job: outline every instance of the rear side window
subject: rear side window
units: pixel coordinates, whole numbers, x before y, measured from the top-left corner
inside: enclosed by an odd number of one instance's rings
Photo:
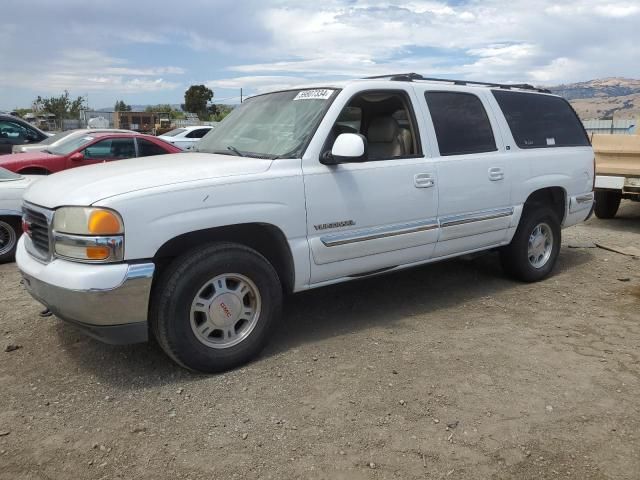
[[[583,146],[589,146],[589,140],[581,123],[574,110],[567,101],[559,97],[519,92],[493,90],[493,94],[497,101],[506,119],[516,143],[521,148],[537,148]]]
[[[137,138],[138,148],[138,153],[140,157],[150,156],[157,155],[162,155],[168,153],[167,151],[160,146],[152,142],[142,138]]]
[[[425,95],[427,103],[434,125],[440,153],[443,156],[490,152],[497,150],[495,140],[489,119],[485,109],[479,98],[472,94],[460,92],[426,92]]]
[[[198,130],[194,130],[185,136],[188,138],[201,138],[208,133],[210,129],[196,129]]]

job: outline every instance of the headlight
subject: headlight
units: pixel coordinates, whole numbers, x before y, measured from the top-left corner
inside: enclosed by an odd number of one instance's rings
[[[122,261],[124,257],[124,226],[121,217],[114,211],[102,208],[84,207],[64,207],[57,210],[54,215],[53,226],[53,236],[55,252],[57,256],[80,261],[104,263]]]

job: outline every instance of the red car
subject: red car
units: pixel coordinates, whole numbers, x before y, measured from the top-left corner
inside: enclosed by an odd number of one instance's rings
[[[109,161],[156,155],[183,152],[179,148],[153,136],[133,133],[103,133],[97,132],[74,138],[50,149],[36,152],[11,154],[0,157],[0,166],[17,173],[26,174],[49,174],[76,167]]]

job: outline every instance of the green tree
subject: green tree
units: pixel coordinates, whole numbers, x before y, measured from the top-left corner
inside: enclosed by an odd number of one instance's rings
[[[33,109],[29,108],[17,108],[14,110],[19,117],[24,118],[27,113],[31,113]]]
[[[201,120],[209,117],[207,106],[213,97],[214,96],[213,91],[208,88],[204,85],[192,85],[185,93],[185,103],[184,109],[188,112],[196,113]]]
[[[184,118],[183,112],[176,110],[169,104],[159,104],[157,105],[150,105],[145,108],[145,111],[152,113],[154,112],[159,113],[168,113],[171,119]]]
[[[84,98],[80,96],[73,100],[69,98],[69,93],[66,89],[63,94],[58,97],[43,98],[38,96],[35,103],[42,106],[44,111],[55,115],[57,119],[70,118],[77,118],[81,109],[84,107]]]
[[[233,110],[233,106],[229,105],[219,104],[217,105],[211,105],[214,107],[213,111],[210,116],[210,120],[218,122],[222,120]]]
[[[123,112],[130,111],[132,110],[131,106],[126,104],[123,100],[119,100],[115,102],[114,111],[118,111]]]

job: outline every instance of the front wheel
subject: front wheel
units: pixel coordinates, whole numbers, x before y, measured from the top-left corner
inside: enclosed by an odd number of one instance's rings
[[[555,213],[549,207],[526,207],[519,225],[510,244],[501,250],[501,262],[504,270],[513,277],[521,281],[532,282],[542,280],[550,274],[556,262],[559,252],[561,240],[561,230],[559,221]]]
[[[276,271],[264,257],[254,250],[238,244],[220,243],[199,248],[176,259],[162,276],[154,290],[150,312],[152,330],[161,347],[171,358],[184,367],[201,372],[215,372],[227,370],[245,363],[256,356],[265,345],[281,310],[282,300],[282,287]]]
[[[20,225],[20,220],[17,218],[10,218],[4,217],[0,219],[0,264],[14,261],[17,244],[19,238],[22,233]]]
[[[599,190],[595,192],[595,203],[594,212],[597,217],[601,219],[609,219],[615,217],[621,202],[622,195],[619,191],[605,190]]]

